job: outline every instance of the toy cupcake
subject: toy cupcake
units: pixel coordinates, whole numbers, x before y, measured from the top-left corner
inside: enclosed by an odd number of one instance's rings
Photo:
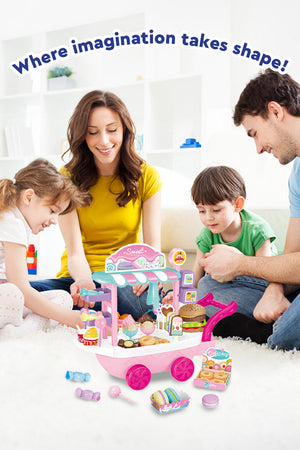
[[[97,331],[95,327],[91,327],[86,330],[83,336],[83,344],[91,346],[92,345],[97,345],[98,341],[98,335]]]

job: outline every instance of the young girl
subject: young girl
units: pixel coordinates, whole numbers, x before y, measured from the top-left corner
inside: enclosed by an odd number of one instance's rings
[[[74,328],[83,326],[78,311],[72,311],[72,297],[64,291],[56,290],[41,294],[31,287],[28,281],[26,258],[26,252],[29,242],[30,233],[37,234],[56,222],[60,214],[67,214],[83,202],[84,197],[68,178],[59,173],[53,165],[44,159],[37,159],[15,174],[15,181],[4,179],[0,180],[0,324],[0,329],[9,324],[18,327],[30,329],[42,328],[59,322]],[[52,322],[47,319],[51,319],[58,322]]]
[[[143,232],[143,242],[160,250],[160,197],[161,181],[157,170],[142,160],[137,154],[134,147],[135,133],[134,125],[127,109],[122,100],[112,93],[97,90],[88,93],[79,101],[69,122],[68,133],[70,160],[63,170],[80,189],[89,195],[85,206],[60,218],[59,222],[66,248],[61,260],[61,268],[57,279],[37,281],[31,284],[40,292],[60,286],[72,293],[74,304],[82,305],[79,293],[81,288],[94,289],[95,285],[92,279],[92,272],[104,270],[106,258],[123,246],[139,242],[141,227]],[[118,310],[119,314],[130,313],[136,320],[152,307],[146,304],[147,294],[145,286],[137,285],[133,287],[118,288]],[[93,308],[97,309],[98,304]]]

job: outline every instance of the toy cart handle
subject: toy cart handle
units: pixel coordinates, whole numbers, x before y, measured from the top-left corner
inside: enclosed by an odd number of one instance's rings
[[[208,321],[203,330],[202,339],[203,342],[210,341],[211,339],[211,334],[215,326],[219,321],[225,317],[229,316],[235,312],[238,305],[233,301],[227,305],[213,299],[213,293],[209,293],[203,298],[196,302],[202,306],[211,305],[221,309],[211,317]]]

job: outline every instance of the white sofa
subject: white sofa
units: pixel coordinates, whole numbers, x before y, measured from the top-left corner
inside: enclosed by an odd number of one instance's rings
[[[162,224],[161,228],[162,250],[167,257],[170,250],[178,246],[187,252],[187,260],[185,268],[192,268],[195,255],[195,238],[201,229],[201,224],[198,213],[190,197],[190,190],[193,180],[183,176],[173,171],[158,167],[163,184],[162,195]],[[39,235],[38,240],[38,272],[39,276],[44,277],[55,276],[60,266],[60,256],[64,248],[64,243],[61,235],[58,226],[52,226]],[[263,217],[269,222],[277,236],[276,244],[279,251],[283,250],[289,215],[288,209],[248,208],[250,209]]]

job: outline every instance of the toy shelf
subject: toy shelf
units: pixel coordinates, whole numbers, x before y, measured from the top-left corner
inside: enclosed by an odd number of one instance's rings
[[[136,132],[142,144],[140,151],[142,157],[153,164],[189,174],[189,169],[182,159],[191,159],[189,166],[200,166],[201,148],[199,152],[179,148],[186,138],[194,137],[201,143],[203,127],[202,75],[191,68],[191,72],[187,71],[181,46],[165,49],[149,48],[145,46],[129,46],[116,49],[112,52],[104,50],[89,52],[52,62],[39,68],[34,69],[20,77],[10,69],[10,64],[20,60],[30,53],[40,55],[50,49],[66,46],[70,47],[70,39],[88,40],[98,36],[112,35],[117,28],[123,33],[134,33],[147,28],[148,19],[146,11],[133,14],[68,28],[25,36],[0,42],[0,55],[3,62],[0,74],[0,157],[1,163],[0,178],[6,176],[13,177],[17,170],[39,155],[49,158],[60,166],[64,163],[59,159],[62,152],[67,149],[66,132],[69,119],[77,103],[84,94],[95,89],[112,91],[124,101],[136,126]],[[57,66],[62,67],[66,65],[72,69],[76,84],[74,88],[49,91],[47,85],[47,71]],[[160,57],[165,51],[172,52],[175,65],[171,68],[169,63],[157,63]],[[126,67],[120,71],[120,61],[126,60]]]

